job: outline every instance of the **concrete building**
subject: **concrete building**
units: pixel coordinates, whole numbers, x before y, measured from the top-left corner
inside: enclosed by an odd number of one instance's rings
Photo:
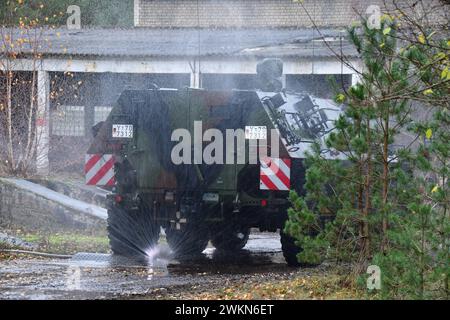
[[[344,28],[358,18],[355,9],[365,13],[366,1],[322,0],[305,0],[308,13],[291,0],[264,0],[260,1],[214,0],[135,0],[135,29],[98,29],[92,28],[47,30],[45,36],[51,45],[43,46],[38,71],[39,112],[37,121],[38,133],[42,137],[38,147],[38,169],[42,174],[55,169],[62,159],[72,159],[75,166],[83,162],[84,151],[89,145],[92,125],[105,118],[121,91],[126,87],[148,88],[154,83],[161,87],[186,87],[217,89],[256,89],[256,63],[264,58],[275,57],[283,59],[285,87],[290,90],[303,91],[319,96],[330,97],[333,93],[327,82],[327,76],[334,76],[338,82],[347,85],[356,80],[355,71],[346,67],[335,55],[342,53],[349,57],[353,65],[358,66],[358,55],[345,38]],[[50,99],[51,92],[60,84],[54,79],[65,79],[66,94],[54,99]],[[16,62],[15,70],[26,72],[32,70],[31,62],[25,56]],[[68,94],[70,88],[77,83],[82,83],[74,94]],[[311,18],[319,28],[320,32],[312,28]]]

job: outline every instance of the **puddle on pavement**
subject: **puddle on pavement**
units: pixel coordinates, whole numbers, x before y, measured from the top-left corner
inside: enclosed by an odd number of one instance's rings
[[[143,271],[148,274],[148,281],[156,277],[164,277],[191,274],[197,274],[200,272],[214,272],[226,273],[230,272],[235,273],[241,269],[244,274],[248,268],[255,268],[255,266],[263,266],[285,264],[281,252],[269,250],[264,252],[252,251],[245,249],[232,252],[224,252],[218,251],[213,248],[207,248],[201,255],[193,257],[184,257],[170,260],[154,257],[145,263],[124,257],[108,254],[86,253],[76,253],[68,262],[69,266],[81,268],[99,268],[121,270],[130,270]]]
[[[145,271],[148,275],[148,280],[151,280],[154,276],[163,277],[169,275],[168,267],[169,263],[165,260],[154,259],[152,262],[145,263],[124,257],[110,254],[86,253],[76,253],[69,261],[69,266],[76,268],[94,268],[115,269],[119,270],[124,269],[129,270],[134,269],[137,271]]]
[[[190,272],[194,273],[201,269],[216,269],[220,270],[233,269],[240,266],[245,267],[254,267],[260,265],[284,264],[285,262],[281,252],[280,240],[278,235],[274,234],[260,233],[262,234],[251,234],[248,242],[244,249],[238,251],[228,252],[222,252],[210,247],[205,250],[201,255],[193,257],[186,257],[174,259],[170,252],[164,245],[160,245],[150,250],[148,261],[137,261],[123,257],[108,254],[82,253],[75,254],[70,261],[70,264],[74,266],[96,268],[136,268],[153,269],[155,274],[166,276],[170,274],[181,272],[186,274]]]
[[[161,277],[191,274],[195,274],[201,272],[209,272],[234,273],[239,272],[241,268],[243,273],[250,268],[254,268],[259,266],[284,265],[285,261],[281,253],[281,248],[279,235],[271,233],[262,233],[258,234],[251,234],[248,242],[244,249],[232,252],[222,252],[209,247],[200,256],[179,258],[175,260],[169,252],[171,250],[162,245],[149,250],[149,259],[143,263],[123,257],[107,254],[79,253],[73,256],[69,263],[73,266],[95,268],[109,268],[115,269],[120,268],[130,269],[135,268],[148,271],[149,275]]]

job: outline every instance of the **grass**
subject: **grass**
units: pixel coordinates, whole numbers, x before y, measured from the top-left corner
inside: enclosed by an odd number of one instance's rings
[[[47,233],[27,232],[20,230],[16,230],[13,232],[8,232],[12,235],[16,236],[24,241],[38,246],[37,250],[48,253],[61,254],[74,254],[80,252],[110,253],[109,241],[106,233],[96,234],[64,233]],[[159,241],[160,244],[166,244],[167,242],[165,237],[162,234]],[[3,244],[0,242],[0,250]]]
[[[84,251],[90,252],[105,253],[109,253],[109,244],[107,236],[103,235],[89,235],[65,233],[47,234],[44,235],[40,234],[31,234],[30,233],[20,236],[24,241],[36,244],[38,245],[40,251],[61,254],[72,254]]]

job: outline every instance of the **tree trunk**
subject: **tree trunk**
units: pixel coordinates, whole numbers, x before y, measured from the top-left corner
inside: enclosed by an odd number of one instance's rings
[[[381,251],[384,252],[387,248],[387,242],[388,218],[386,208],[388,202],[389,184],[389,156],[388,152],[389,152],[388,148],[389,144],[389,108],[384,120],[384,126],[383,149],[383,163],[382,186],[382,203],[383,207],[382,226],[382,234]]]
[[[7,70],[6,89],[7,110],[7,114],[6,125],[8,134],[7,137],[7,150],[8,167],[13,174],[15,170],[15,163],[13,145],[12,121],[12,88],[13,74],[11,70]]]
[[[365,189],[365,204],[363,212],[363,223],[362,227],[363,231],[363,238],[364,240],[362,250],[361,262],[365,261],[370,255],[370,235],[369,224],[368,219],[371,208],[371,185],[372,165],[371,138],[372,140],[371,134],[370,119],[367,119],[366,126],[367,124],[367,143],[368,147],[367,158],[367,167]]]

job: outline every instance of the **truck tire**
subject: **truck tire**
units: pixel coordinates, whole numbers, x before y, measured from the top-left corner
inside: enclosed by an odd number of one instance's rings
[[[206,232],[194,227],[194,225],[186,225],[183,230],[176,230],[169,228],[165,229],[166,236],[169,246],[174,253],[177,258],[186,257],[197,256],[201,254],[206,248],[209,240]]]
[[[219,250],[226,251],[233,251],[240,250],[244,248],[249,238],[250,230],[249,228],[226,226],[219,230],[213,235],[211,235],[211,241],[215,248]]]
[[[281,231],[280,233],[281,243],[283,255],[288,265],[292,267],[300,267],[302,264],[298,261],[297,256],[302,250],[295,243],[295,239]]]
[[[159,239],[160,227],[153,218],[151,212],[143,208],[126,210],[115,205],[111,205],[108,210],[107,228],[110,246],[111,250],[114,254],[130,258],[141,261],[146,261],[148,250],[157,245]]]

